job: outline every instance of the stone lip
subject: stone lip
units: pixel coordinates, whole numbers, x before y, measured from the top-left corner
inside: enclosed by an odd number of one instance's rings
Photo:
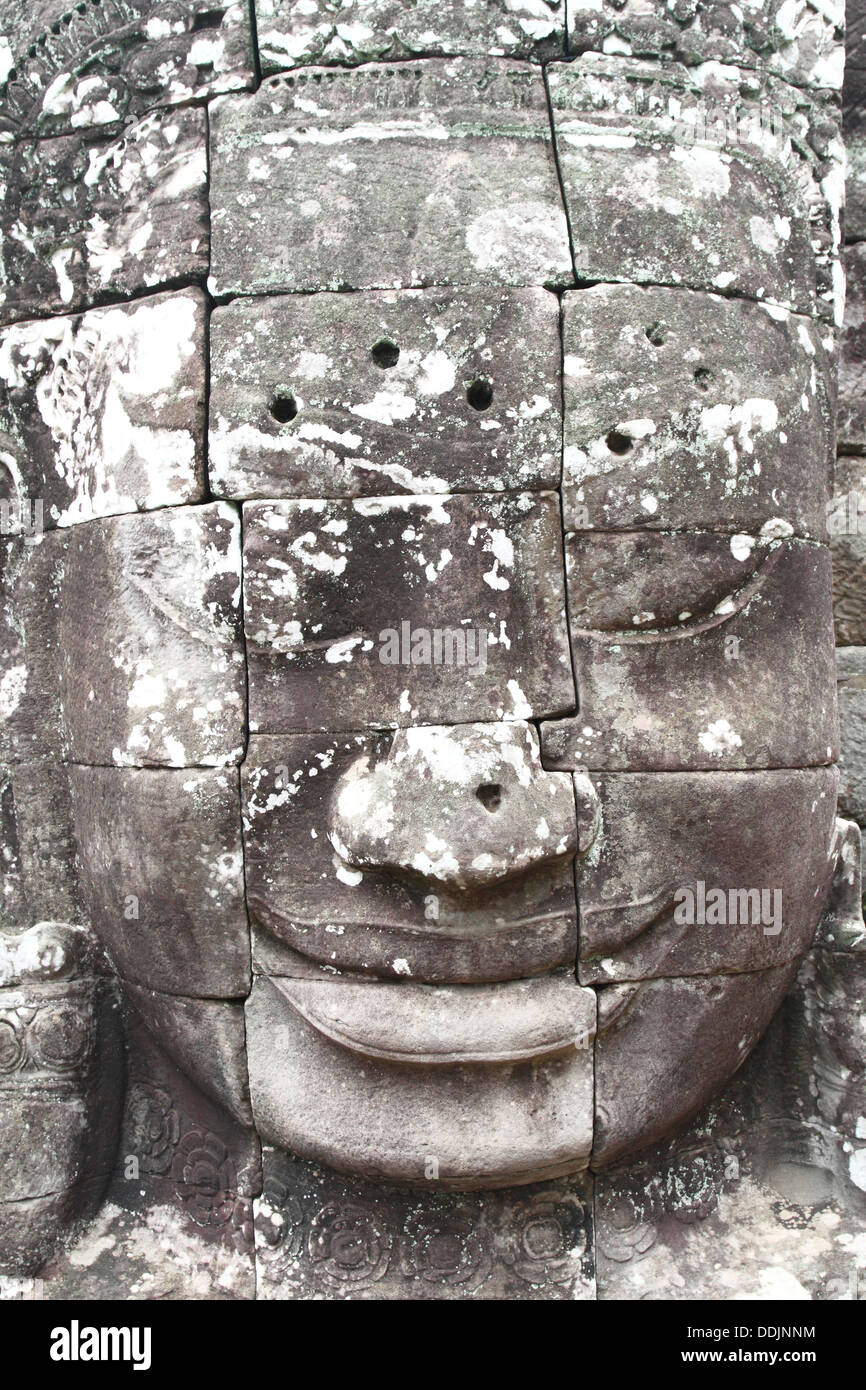
[[[318,1031],[350,1051],[381,1060],[420,1065],[516,1062],[553,1055],[578,1047],[588,1047],[594,1032],[594,1019],[587,1011],[585,994],[574,980],[562,977],[514,981],[485,986],[434,987],[416,984],[280,979],[271,981],[283,996]]]
[[[586,1168],[592,1146],[593,1084],[592,1048],[575,1048],[536,1060],[492,1065],[481,1063],[419,1066],[358,1055],[318,1031],[288,1001],[276,981],[258,976],[244,1008],[253,1114],[262,1142],[358,1176],[428,1188],[433,1180],[438,1190],[513,1186]],[[574,985],[578,1005],[594,1032],[595,994]],[[381,991],[370,991],[371,1005],[381,997]]]

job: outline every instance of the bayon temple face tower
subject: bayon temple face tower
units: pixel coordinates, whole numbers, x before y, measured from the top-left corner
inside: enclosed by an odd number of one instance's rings
[[[255,0],[84,0],[76,7],[2,0],[0,479],[2,494],[0,1085],[0,1258],[8,1273],[50,1270],[80,1293],[63,1253],[93,1219],[114,1221],[116,1262],[143,1260],[147,1232],[173,1220],[198,1241],[224,1289],[267,1296],[407,1296],[592,1296],[592,1186],[669,1143],[737,1074],[808,960],[856,959],[859,877],[857,828],[837,819],[838,729],[828,526],[841,303],[842,17],[832,4],[682,0]],[[459,1255],[427,1259],[445,1230]]]

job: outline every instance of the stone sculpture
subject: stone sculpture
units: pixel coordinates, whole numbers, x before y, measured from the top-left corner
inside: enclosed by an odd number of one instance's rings
[[[0,974],[0,1070],[10,1102],[0,1130],[0,1257],[6,1270],[36,1271],[94,1210],[126,1161],[153,1192],[176,1191],[192,1225],[247,1252],[257,1201],[260,1265],[293,1289],[285,1252],[303,1244],[322,1288],[360,1294],[399,1276],[465,1294],[499,1270],[500,1288],[569,1284],[586,1250],[586,1212],[571,1175],[605,1170],[675,1132],[737,1072],[790,988],[830,898],[853,892],[852,835],[836,817],[838,738],[827,525],[840,311],[841,19],[827,6],[468,1],[411,5],[256,0],[257,36],[242,0],[87,0],[69,12],[5,0],[0,175],[4,181],[0,433],[3,474],[3,952]],[[396,1183],[403,1243],[360,1194],[369,1181]],[[462,1254],[435,1274],[446,1208]],[[350,1232],[358,1264],[334,1256],[334,1231]],[[24,1132],[36,1158],[23,1185],[17,1157]],[[116,1030],[121,996],[128,1038],[125,1082]]]

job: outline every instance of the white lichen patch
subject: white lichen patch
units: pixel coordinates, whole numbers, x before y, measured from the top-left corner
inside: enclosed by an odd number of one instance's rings
[[[734,752],[743,746],[743,739],[732,727],[726,718],[719,718],[708,725],[707,729],[699,733],[698,742],[705,752],[712,756],[721,758]]]

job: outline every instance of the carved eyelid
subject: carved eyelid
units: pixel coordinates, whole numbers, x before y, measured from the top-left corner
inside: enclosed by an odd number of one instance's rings
[[[712,613],[705,617],[666,628],[638,631],[632,629],[616,630],[606,630],[586,628],[572,628],[573,635],[609,645],[614,642],[621,645],[642,645],[671,642],[692,637],[722,626],[739,614],[758,593],[783,554],[783,546],[777,542],[771,548],[767,556],[743,584],[728,595],[731,607],[723,613]]]

